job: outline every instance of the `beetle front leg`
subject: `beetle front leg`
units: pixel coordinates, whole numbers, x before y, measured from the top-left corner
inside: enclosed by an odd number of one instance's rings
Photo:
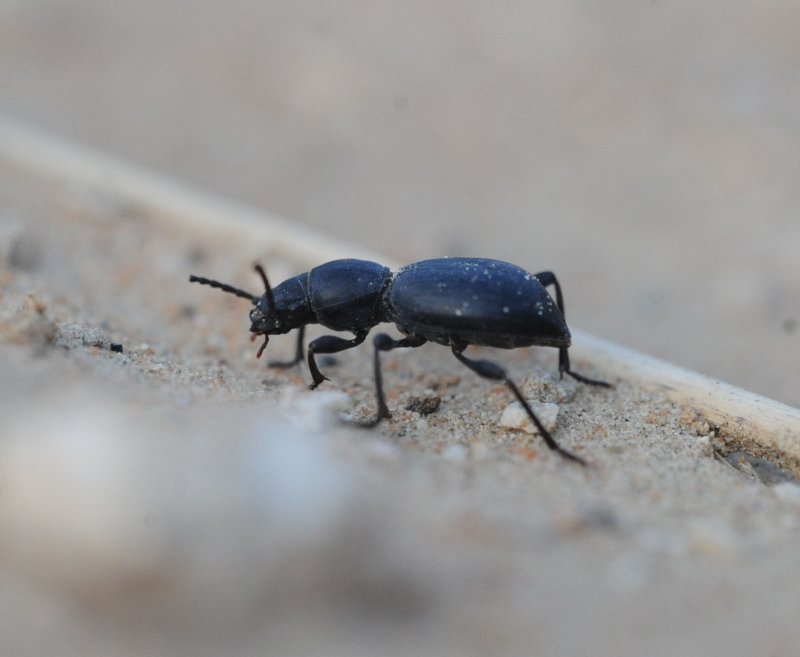
[[[298,330],[295,357],[289,361],[268,361],[267,366],[271,368],[281,368],[281,369],[293,367],[303,360],[304,356],[304,343],[305,325],[301,325]]]
[[[393,339],[388,334],[382,333],[376,335],[373,340],[374,350],[374,374],[376,391],[377,413],[376,417],[372,420],[360,424],[360,426],[367,427],[373,427],[383,419],[391,417],[385,398],[383,390],[383,383],[380,362],[380,351],[390,351],[396,348],[409,348],[418,347],[426,343],[427,339],[417,336],[411,336],[398,340]]]
[[[451,343],[451,350],[457,359],[481,377],[502,382],[508,387],[522,406],[549,448],[557,452],[563,457],[584,466],[588,465],[586,461],[561,447],[542,424],[535,414],[517,386],[508,376],[506,370],[498,364],[487,360],[471,360],[462,354],[467,345],[459,341],[455,341]]]
[[[610,383],[603,381],[589,378],[571,371],[567,346],[559,348],[559,369],[561,376],[565,373],[578,381],[586,384],[604,387],[613,387]],[[554,285],[556,296],[556,303],[562,315],[565,319],[565,307],[562,293],[560,285],[555,275],[552,271],[544,271],[534,275],[544,287]]]
[[[308,388],[315,389],[324,381],[329,379],[320,372],[314,359],[315,354],[328,354],[337,353],[354,347],[362,343],[365,339],[369,331],[363,330],[354,333],[354,339],[348,340],[332,335],[318,337],[310,343],[308,347],[308,364],[310,372],[312,376],[312,383]]]

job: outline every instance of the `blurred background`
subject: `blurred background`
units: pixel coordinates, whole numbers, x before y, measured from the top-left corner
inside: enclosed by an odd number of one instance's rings
[[[421,2],[140,0],[136,3],[109,3],[104,0],[0,0],[0,113],[21,120],[407,262],[438,255],[482,255],[513,261],[532,271],[553,269],[562,281],[571,325],[799,407],[800,359],[800,5],[789,0],[758,3],[666,1]]]

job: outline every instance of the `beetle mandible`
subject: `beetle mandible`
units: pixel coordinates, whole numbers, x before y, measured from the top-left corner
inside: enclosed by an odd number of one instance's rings
[[[382,332],[373,337],[377,416],[365,426],[373,426],[390,415],[384,396],[379,353],[402,347],[418,347],[429,341],[450,347],[455,357],[480,377],[503,382],[521,404],[550,449],[583,466],[586,461],[559,446],[537,417],[503,367],[492,361],[471,359],[463,354],[469,344],[509,349],[537,345],[559,349],[559,370],[586,384],[609,387],[607,382],[590,379],[571,371],[568,350],[572,339],[566,323],[562,290],[556,277],[550,270],[533,275],[515,265],[494,259],[453,257],[419,261],[392,273],[388,267],[366,260],[344,259],[325,263],[272,288],[262,266],[254,265],[264,284],[265,292],[261,297],[217,281],[192,275],[189,281],[207,285],[250,300],[254,307],[250,312],[252,337],[265,336],[256,356],[260,358],[271,336],[299,329],[295,355],[291,361],[268,363],[273,367],[291,367],[304,359],[304,326],[317,323],[331,330],[353,332],[352,340],[326,334],[308,343],[307,360],[312,379],[311,390],[329,379],[320,372],[314,355],[333,354],[357,346],[365,340],[371,328],[380,323],[393,323],[405,337],[397,340]],[[555,302],[545,288],[551,285],[555,291]]]

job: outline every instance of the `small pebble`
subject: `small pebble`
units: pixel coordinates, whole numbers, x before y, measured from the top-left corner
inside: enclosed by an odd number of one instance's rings
[[[500,419],[500,426],[510,429],[521,430],[531,434],[538,433],[538,431],[531,421],[525,410],[519,402],[516,401],[509,404],[504,411]],[[556,426],[559,409],[557,404],[548,402],[544,403],[533,400],[526,400],[539,420],[548,431],[553,431]]]
[[[441,397],[415,397],[410,400],[405,407],[406,410],[418,413],[421,415],[428,415],[438,410],[441,403]]]
[[[573,400],[577,392],[578,386],[574,380],[568,377],[561,379],[556,379],[550,374],[546,374],[540,377],[529,377],[524,384],[523,393],[526,399],[533,399],[559,404]]]

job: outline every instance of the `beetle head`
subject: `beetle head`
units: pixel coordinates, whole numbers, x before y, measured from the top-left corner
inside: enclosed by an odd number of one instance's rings
[[[273,290],[270,285],[263,267],[256,264],[255,268],[261,277],[265,287],[265,292],[262,297],[253,299],[254,307],[250,313],[251,326],[250,330],[254,337],[258,335],[264,335],[264,341],[259,349],[257,356],[261,355],[268,342],[270,335],[284,334],[294,329],[309,323],[313,320],[313,314],[310,310],[305,289],[302,283],[304,275],[289,279],[279,285]]]
[[[256,355],[260,357],[268,343],[269,335],[282,334],[312,321],[313,317],[308,305],[301,277],[290,279],[280,285],[273,291],[263,268],[259,263],[254,267],[262,279],[266,292],[260,297],[230,285],[214,280],[196,276],[190,276],[190,281],[210,286],[239,297],[249,299],[255,307],[250,311],[251,329],[254,338],[258,335],[264,335],[264,340]]]
[[[253,335],[253,340],[258,335],[264,335],[264,340],[257,352],[256,358],[260,358],[269,341],[269,335],[278,333],[279,323],[276,317],[274,295],[263,266],[257,264],[253,267],[262,279],[265,289],[265,293],[260,299],[253,297],[254,308],[250,313],[251,326],[250,330]],[[274,321],[268,321],[271,317]]]

